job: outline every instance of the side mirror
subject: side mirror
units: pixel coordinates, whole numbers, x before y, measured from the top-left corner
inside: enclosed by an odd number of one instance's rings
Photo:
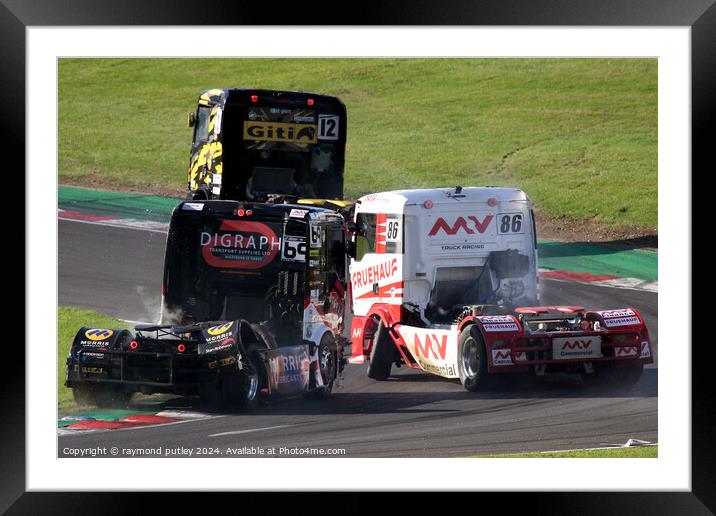
[[[194,112],[189,112],[187,116],[187,127],[191,128],[195,126],[196,122],[196,116]]]

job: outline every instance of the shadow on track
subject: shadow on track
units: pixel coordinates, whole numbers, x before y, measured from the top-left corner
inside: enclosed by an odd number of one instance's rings
[[[408,372],[394,376],[384,383],[352,378],[351,384],[360,383],[361,391],[356,393],[355,385],[339,386],[327,401],[313,401],[290,398],[272,400],[253,411],[251,415],[281,415],[378,414],[398,413],[431,414],[440,417],[469,413],[475,414],[497,412],[507,409],[549,403],[555,400],[603,399],[648,398],[657,397],[658,381],[658,368],[645,369],[639,382],[631,388],[585,386],[576,375],[557,374],[540,377],[509,375],[497,378],[478,392],[472,393],[465,391],[458,381],[447,380],[422,373]],[[171,398],[160,405],[162,409],[206,410],[197,398]],[[135,409],[147,409],[141,401],[132,404]],[[431,383],[429,391],[421,389]]]

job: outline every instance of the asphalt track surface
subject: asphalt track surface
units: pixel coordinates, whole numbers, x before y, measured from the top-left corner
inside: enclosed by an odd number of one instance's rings
[[[83,448],[97,446],[125,448],[215,447],[221,449],[251,447],[344,449],[346,457],[456,457],[489,454],[599,447],[622,444],[631,437],[657,443],[657,364],[647,367],[637,385],[630,389],[592,389],[584,387],[577,377],[566,375],[538,377],[516,375],[502,378],[497,384],[477,393],[467,393],[459,383],[404,368],[393,369],[394,375],[385,383],[367,379],[364,366],[348,365],[341,384],[327,401],[284,400],[268,404],[247,415],[228,415],[177,424],[59,436],[58,450],[61,457],[63,448]],[[154,321],[158,317],[165,234],[59,220],[59,304],[96,310],[119,318],[136,321]],[[546,304],[576,304],[591,308],[635,307],[644,315],[656,350],[658,346],[657,293],[556,281],[542,279],[542,301]]]

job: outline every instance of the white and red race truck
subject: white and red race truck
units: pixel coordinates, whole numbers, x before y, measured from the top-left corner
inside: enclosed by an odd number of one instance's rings
[[[578,306],[539,306],[536,233],[531,201],[526,194],[518,189],[490,187],[449,188],[395,191],[366,195],[356,202],[354,222],[347,225],[353,241],[348,242],[353,317],[351,329],[352,363],[368,362],[368,376],[379,381],[388,379],[393,364],[402,364],[447,378],[459,378],[466,390],[476,391],[488,375],[516,372],[571,372],[581,374],[586,382],[601,380],[630,385],[640,378],[644,364],[653,362],[648,331],[641,315],[634,308],[588,311]]]

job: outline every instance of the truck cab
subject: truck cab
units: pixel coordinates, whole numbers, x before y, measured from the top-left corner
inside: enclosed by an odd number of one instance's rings
[[[189,200],[226,199],[259,202],[271,201],[278,198],[307,198],[342,199],[347,117],[344,104],[336,97],[309,92],[235,88],[223,89],[214,88],[202,91],[199,97],[196,110],[188,114],[188,124],[193,130],[187,182]]]
[[[355,211],[354,257],[350,265],[354,314],[360,318],[368,316],[370,311],[379,308],[389,313],[398,321],[406,310],[425,324],[445,324],[451,322],[465,305],[531,306],[537,302],[537,248],[531,201],[523,191],[507,188],[457,188],[405,190],[366,195],[357,201]]]
[[[333,210],[306,205],[253,203],[236,201],[187,201],[176,207],[172,216],[166,249],[163,283],[162,323],[185,324],[206,321],[243,319],[266,324],[277,346],[308,341],[319,343],[327,331],[338,340],[343,329],[346,282],[343,218]]]

